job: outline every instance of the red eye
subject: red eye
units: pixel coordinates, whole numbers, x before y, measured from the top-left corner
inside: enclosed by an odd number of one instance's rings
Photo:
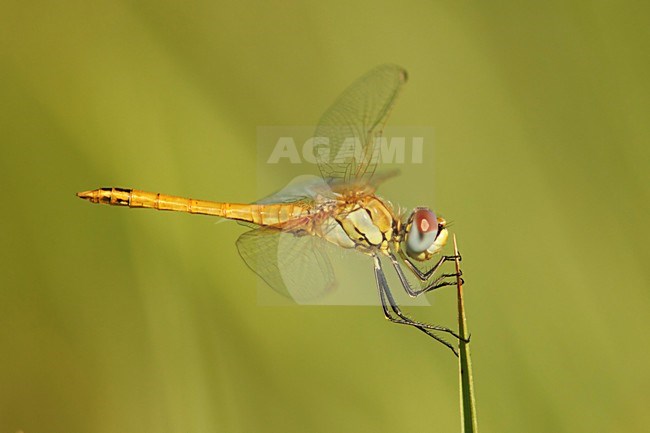
[[[420,233],[426,233],[438,230],[438,226],[436,217],[434,213],[428,209],[419,209],[415,211],[414,216],[413,222],[415,226]]]

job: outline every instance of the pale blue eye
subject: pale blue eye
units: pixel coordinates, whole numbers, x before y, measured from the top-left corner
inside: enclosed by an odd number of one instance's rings
[[[437,230],[429,232],[422,233],[413,226],[406,237],[407,243],[407,248],[410,252],[418,254],[423,252],[429,248],[435,240],[437,234]]]
[[[413,213],[411,220],[411,225],[409,231],[406,235],[406,244],[408,252],[416,254],[422,253],[430,247],[434,242],[438,233],[438,225],[436,216],[432,211],[426,208],[418,208]]]

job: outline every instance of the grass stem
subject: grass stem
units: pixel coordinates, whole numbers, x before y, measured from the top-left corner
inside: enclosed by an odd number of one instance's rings
[[[459,334],[462,338],[459,342],[459,356],[460,396],[462,431],[465,433],[477,433],[477,422],[474,393],[471,358],[470,353],[469,342],[465,342],[469,339],[469,334],[464,306],[462,279],[458,275],[457,280],[458,314],[459,326]],[[460,261],[457,257],[455,261],[456,273],[460,275]],[[453,238],[455,255],[459,256],[457,243],[455,234]]]

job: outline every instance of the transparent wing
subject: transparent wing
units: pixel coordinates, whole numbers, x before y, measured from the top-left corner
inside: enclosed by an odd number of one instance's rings
[[[237,247],[240,255],[247,265],[272,288],[279,293],[292,299],[298,303],[304,303],[322,296],[328,292],[333,290],[336,284],[334,273],[322,240],[313,236],[300,236],[270,227],[261,227],[242,234],[237,241]]]
[[[374,193],[383,182],[398,175],[399,170],[393,170],[374,173],[373,179],[352,179],[347,181],[342,179],[332,178],[327,182],[321,177],[310,175],[302,175],[295,178],[279,191],[255,202],[256,204],[292,203],[300,201],[304,202],[308,202],[315,206],[329,200],[336,200],[348,192],[352,191],[358,194],[364,192],[369,194]]]
[[[280,190],[268,196],[254,202],[256,204],[271,204],[304,202],[309,204],[309,206],[314,207],[318,206],[321,202],[334,199],[335,195],[329,184],[324,181],[321,177],[310,175],[302,175],[295,178]],[[253,228],[259,227],[254,223],[238,221],[238,224]]]
[[[255,202],[259,204],[278,203],[290,203],[298,201],[316,201],[323,198],[332,198],[332,191],[330,185],[324,181],[321,177],[310,175],[302,175],[295,178],[279,191]]]
[[[354,192],[357,197],[361,196],[358,194],[374,194],[377,190],[379,186],[387,180],[399,175],[399,170],[393,170],[389,171],[383,171],[379,172],[375,171],[371,179],[362,179],[347,181],[332,179],[328,185],[335,197],[343,195],[349,192]]]
[[[328,180],[341,180],[345,182],[356,180],[367,181],[372,177],[378,163],[378,154],[375,149],[376,140],[381,136],[383,128],[402,86],[407,81],[407,73],[403,68],[389,63],[377,67],[353,83],[323,115],[315,132],[316,142],[314,148],[319,168],[323,177]]]

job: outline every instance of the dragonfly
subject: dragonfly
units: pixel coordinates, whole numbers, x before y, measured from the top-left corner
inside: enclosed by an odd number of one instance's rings
[[[403,289],[411,297],[417,297],[442,287],[456,284],[459,273],[441,273],[444,262],[460,260],[460,256],[441,254],[449,235],[446,220],[427,207],[417,207],[409,213],[396,207],[375,193],[379,185],[394,174],[377,172],[379,161],[377,150],[387,120],[408,76],[406,70],[397,65],[385,64],[371,70],[348,87],[320,119],[314,135],[317,139],[313,150],[321,176],[289,185],[277,193],[253,203],[219,202],[187,198],[127,188],[108,187],[76,193],[78,197],[95,203],[134,208],[147,208],[213,216],[236,221],[251,227],[236,240],[238,252],[248,267],[276,291],[290,297],[326,292],[336,284],[335,275],[324,244],[346,250],[352,250],[372,258],[376,284],[384,315],[391,322],[413,327],[443,344],[458,356],[456,348],[442,336],[446,335],[464,341],[453,329],[412,319],[401,310],[390,288],[382,260],[388,262]]]

